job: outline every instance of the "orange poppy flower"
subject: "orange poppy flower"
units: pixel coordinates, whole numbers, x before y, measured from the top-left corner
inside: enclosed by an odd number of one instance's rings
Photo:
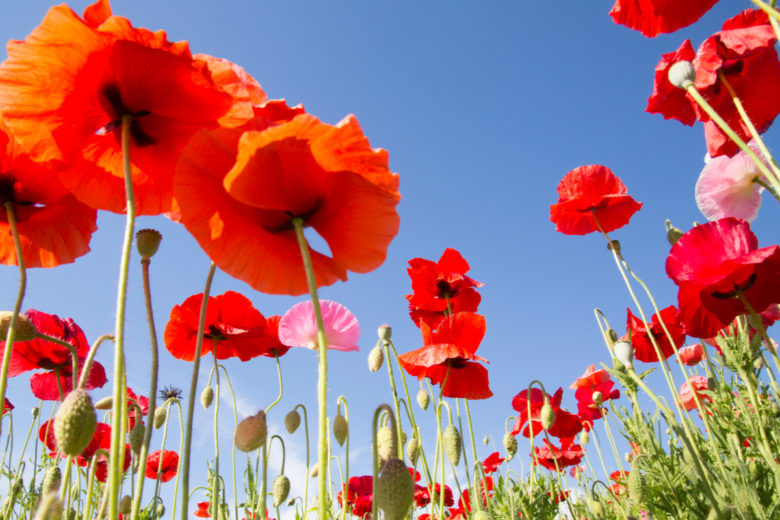
[[[53,161],[63,166],[61,180],[81,201],[92,207],[120,213],[125,211],[125,200],[120,131],[122,115],[132,115],[130,157],[138,214],[159,214],[171,207],[173,171],[180,152],[195,132],[204,127],[213,127],[234,108],[236,100],[213,82],[206,61],[192,59],[187,42],[169,43],[164,32],[134,28],[126,19],[111,15],[107,2],[101,1],[87,8],[85,21],[64,5],[51,8],[40,25],[23,41],[13,41],[8,44],[8,59],[0,65],[0,104],[9,127],[24,149],[38,162]]]
[[[327,243],[332,255],[311,251],[318,286],[326,286],[347,278],[347,271],[369,272],[384,262],[388,245],[397,232],[400,222],[395,208],[399,201],[397,174],[389,172],[386,151],[371,148],[356,119],[351,115],[335,126],[325,124],[309,114],[293,115],[293,109],[285,109],[285,105],[268,103],[253,125],[266,128],[250,129],[241,135],[234,131],[202,132],[188,146],[177,170],[174,192],[181,211],[181,220],[211,258],[222,270],[265,293],[299,295],[308,290],[292,220],[301,216]],[[208,159],[195,161],[186,156],[191,147]]]
[[[96,228],[97,211],[77,201],[57,179],[55,172],[34,162],[20,150],[18,146],[8,134],[5,126],[0,120],[0,203],[12,202],[24,259],[27,267],[52,267],[71,262],[90,251],[89,244],[92,235]],[[6,210],[0,205],[0,263],[7,265],[18,265],[14,242],[11,233]]]

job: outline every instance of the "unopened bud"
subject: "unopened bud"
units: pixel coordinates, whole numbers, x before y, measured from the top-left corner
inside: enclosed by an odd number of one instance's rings
[[[264,445],[267,437],[267,429],[265,413],[262,409],[256,415],[250,416],[242,420],[236,428],[234,438],[236,446],[239,450],[246,452],[254,451]]]
[[[57,446],[63,454],[74,457],[80,455],[90,442],[97,428],[97,419],[94,407],[91,399],[86,391],[80,388],[70,392],[63,401],[55,417],[54,430]]]
[[[295,433],[301,422],[300,414],[294,409],[285,416],[285,426],[289,434]]]
[[[686,89],[694,84],[696,77],[695,68],[691,62],[683,60],[675,63],[668,69],[668,78],[670,83],[674,86],[681,89]]]
[[[379,339],[384,342],[389,342],[391,338],[392,332],[391,328],[388,324],[384,324],[379,327],[377,331]]]
[[[96,402],[94,406],[96,410],[111,410],[113,406],[113,396],[108,396],[103,398]]]
[[[670,220],[666,218],[665,225],[667,233],[667,240],[673,247],[679,239],[684,233],[678,228],[673,226]]]
[[[486,434],[483,438],[483,444],[486,446],[488,446],[489,442],[489,439],[487,435]]]
[[[546,400],[542,407],[540,415],[541,415],[541,423],[544,430],[549,430],[553,425],[555,421],[555,412],[551,404]]]
[[[594,403],[597,407],[601,407],[603,400],[603,396],[601,392],[599,391],[594,391],[592,395],[592,399]]]
[[[284,475],[279,475],[273,482],[273,489],[272,493],[273,499],[273,503],[274,507],[277,507],[283,503],[287,498],[289,494],[290,488],[290,482],[289,478]]]
[[[585,429],[580,435],[580,444],[585,445],[589,444],[589,432]]]
[[[155,255],[159,247],[162,237],[160,233],[153,229],[141,229],[136,234],[136,243],[137,249],[143,260],[144,259],[148,259]]]
[[[132,508],[132,498],[128,495],[124,495],[121,499],[119,503],[119,514],[126,515],[130,513]]]
[[[384,355],[382,347],[380,345],[376,345],[370,352],[368,358],[368,367],[371,372],[376,372],[381,369],[384,361]]]
[[[419,456],[420,449],[420,445],[418,440],[414,437],[409,439],[406,445],[406,450],[407,456],[412,466],[415,466]]]
[[[163,406],[164,407],[156,408],[155,411],[153,421],[153,425],[156,430],[163,426],[167,418],[167,408]]]
[[[587,502],[588,508],[596,519],[604,519],[604,508],[602,504],[597,500],[593,498],[588,498]]]
[[[634,349],[630,342],[625,340],[620,340],[613,345],[613,354],[626,368],[633,369]]]
[[[41,498],[33,520],[60,520],[63,513],[63,504],[61,499],[57,495],[57,493],[50,493],[41,496]]]
[[[619,241],[617,240],[611,240],[608,244],[607,246],[609,251],[613,251],[618,255],[622,254],[621,253],[621,245]]]
[[[506,458],[511,459],[516,453],[518,448],[518,444],[517,440],[514,436],[507,432],[503,438],[503,444],[508,457]]]
[[[208,409],[212,403],[214,398],[214,392],[213,388],[209,385],[204,388],[201,394],[200,399],[202,405],[204,409]]]
[[[443,435],[443,441],[445,453],[453,466],[457,466],[459,462],[461,453],[462,443],[460,432],[455,428],[453,424],[449,424],[446,428]]]
[[[129,437],[129,442],[132,452],[137,456],[139,456],[143,446],[143,442],[145,431],[145,427],[143,423],[139,418],[130,432]]]
[[[386,461],[392,457],[397,456],[397,451],[394,441],[394,437],[392,429],[388,426],[383,426],[377,430],[377,453],[380,459]]]
[[[608,328],[607,334],[611,342],[612,343],[616,342],[619,339],[617,334],[615,330],[610,328],[609,330]]]
[[[38,333],[37,329],[33,322],[24,314],[19,314],[17,317],[15,331],[15,341],[29,341],[34,339],[37,337]],[[13,316],[13,312],[7,311],[0,311],[0,341],[4,341],[6,340]]]
[[[33,407],[31,410],[31,414],[33,419],[37,418],[40,412],[40,408],[38,407]]]
[[[348,422],[344,416],[339,413],[334,419],[333,424],[333,433],[335,438],[339,445],[339,446],[343,446],[349,431]]]
[[[166,510],[164,505],[162,502],[158,502],[155,509],[156,509],[156,514],[158,518],[162,518],[164,515]]]
[[[417,395],[417,400],[418,404],[423,411],[427,410],[430,402],[430,397],[424,389],[420,388],[420,389]]]
[[[316,463],[311,467],[311,469],[309,474],[310,478],[315,478],[318,476],[319,472],[319,465],[320,464]]]
[[[50,493],[57,493],[61,484],[62,478],[62,474],[60,468],[57,466],[53,466],[45,472],[41,488],[41,497]]]
[[[386,462],[375,484],[375,499],[379,508],[383,511],[385,520],[401,520],[409,512],[414,496],[414,482],[404,462],[396,458],[392,458]]]

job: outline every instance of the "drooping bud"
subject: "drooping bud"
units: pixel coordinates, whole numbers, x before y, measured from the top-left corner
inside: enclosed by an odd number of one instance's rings
[[[420,449],[420,445],[418,440],[414,436],[409,439],[406,445],[406,453],[412,466],[415,466],[419,456]]]
[[[486,446],[488,446],[489,442],[490,442],[488,437],[486,434],[483,438],[483,444]]]
[[[601,392],[599,391],[594,391],[592,395],[592,399],[595,405],[600,408],[602,404],[603,400],[603,396]]]
[[[42,495],[40,500],[33,520],[61,520],[63,512],[63,504],[61,499],[57,495],[57,493],[51,493],[44,495]]]
[[[461,453],[462,444],[460,432],[455,427],[453,424],[449,424],[446,428],[443,435],[443,442],[445,453],[453,466],[457,466],[459,462]]]
[[[607,332],[607,334],[609,338],[612,343],[616,342],[619,339],[617,334],[615,330],[610,328],[609,328]]]
[[[594,498],[587,498],[587,504],[588,508],[593,515],[597,519],[604,519],[604,509],[603,505],[599,501]]]
[[[370,352],[368,358],[368,367],[371,372],[376,372],[381,369],[384,361],[384,353],[382,348],[380,345],[376,345]]]
[[[38,407],[33,407],[31,410],[31,414],[33,419],[37,418],[40,412],[40,408]]]
[[[514,436],[507,432],[503,438],[503,443],[505,450],[507,454],[507,459],[510,460],[516,453],[518,448],[518,444],[517,440]]]
[[[555,421],[555,412],[552,406],[546,399],[540,411],[541,417],[541,423],[544,430],[549,430],[553,425]]]
[[[587,430],[583,430],[581,434],[580,435],[580,444],[583,445],[587,445],[589,442],[589,433]]]
[[[204,409],[208,409],[212,403],[214,398],[214,392],[213,388],[209,385],[204,388],[201,394],[200,399],[202,405]]]
[[[667,240],[673,247],[679,239],[684,233],[678,228],[672,225],[671,221],[668,219],[665,220],[665,225],[667,233]]]
[[[693,64],[689,61],[682,60],[675,63],[668,69],[668,78],[670,83],[674,86],[681,89],[686,89],[694,84],[696,79],[696,73]]]
[[[285,426],[289,434],[293,434],[299,426],[301,422],[301,415],[294,409],[285,416]]]
[[[248,417],[242,420],[236,428],[234,438],[236,446],[239,450],[246,452],[250,452],[259,448],[265,444],[267,436],[267,428],[265,412],[261,409],[257,414]]]
[[[375,497],[378,507],[382,509],[386,520],[400,520],[406,516],[410,509],[414,496],[414,482],[404,462],[396,458],[392,458],[386,462],[377,480]]]
[[[15,341],[29,341],[34,339],[37,337],[38,333],[37,329],[33,322],[24,314],[18,314],[15,329]],[[0,341],[4,341],[6,340],[13,316],[13,312],[9,311],[0,311]]]
[[[111,410],[113,406],[113,396],[108,396],[99,400],[94,406],[96,410]]]
[[[344,416],[338,413],[333,422],[333,433],[336,440],[338,442],[339,446],[343,446],[347,436],[349,429],[348,422]]]
[[[139,456],[143,446],[143,442],[145,431],[145,427],[142,421],[139,418],[136,422],[129,435],[129,442],[132,452],[137,456]]]
[[[128,495],[124,495],[121,499],[119,503],[119,514],[126,515],[130,513],[132,508],[132,497]]]
[[[41,488],[41,497],[50,493],[57,493],[61,484],[62,478],[62,474],[60,468],[57,466],[53,466],[48,469],[44,475],[44,477]]]
[[[392,332],[390,325],[384,324],[379,327],[377,331],[379,339],[384,342],[389,342],[391,338]]]
[[[153,421],[153,425],[156,430],[163,426],[167,418],[167,408],[163,406],[155,409]]]
[[[153,229],[141,229],[136,234],[136,243],[137,249],[142,259],[148,259],[155,255],[162,239],[162,235],[157,231]]]
[[[613,345],[613,353],[616,359],[618,359],[626,368],[633,369],[634,351],[632,344],[628,341],[624,340],[620,340]]]
[[[423,411],[427,410],[430,402],[430,397],[424,389],[420,388],[417,395],[417,400],[418,404]]]
[[[74,457],[80,455],[90,442],[97,428],[97,419],[94,407],[91,399],[87,392],[77,387],[67,395],[56,414],[54,426],[55,439],[58,447],[63,454]]]
[[[386,461],[392,457],[397,456],[397,449],[394,440],[393,430],[388,426],[382,426],[377,431],[377,454],[381,460]]]
[[[284,475],[280,475],[276,477],[273,483],[273,490],[272,494],[273,498],[273,503],[274,507],[277,507],[283,503],[287,498],[289,494],[290,488],[290,482],[289,478]]]
[[[627,485],[629,494],[631,501],[638,505],[644,502],[647,495],[647,484],[645,475],[640,470],[637,464],[632,464],[632,468],[629,473]]]
[[[319,471],[319,465],[317,461],[311,468],[310,472],[309,474],[310,478],[314,478],[318,477]]]
[[[157,518],[163,518],[166,510],[164,505],[162,502],[158,502],[156,506],[156,512]]]

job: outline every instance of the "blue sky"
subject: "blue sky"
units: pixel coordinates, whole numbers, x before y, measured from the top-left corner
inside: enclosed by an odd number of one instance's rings
[[[695,46],[750,2],[721,2],[694,26],[653,40],[613,23],[607,14],[612,2],[434,2],[190,1],[114,0],[114,12],[145,28],[166,30],[171,40],[189,40],[192,50],[232,60],[257,78],[271,98],[284,98],[331,124],[354,112],[373,146],[389,150],[391,169],[401,176],[401,229],[379,270],[321,290],[321,297],[338,301],[354,311],[363,329],[360,352],[331,354],[329,391],[332,414],[339,394],[348,397],[356,446],[364,455],[352,468],[366,474],[370,415],[374,406],[391,399],[386,373],[369,374],[365,362],[379,324],[390,323],[399,353],[422,346],[418,330],[409,319],[404,295],[411,291],[405,263],[414,256],[437,260],[447,246],[458,249],[471,264],[470,276],[484,283],[480,310],[489,325],[479,354],[488,359],[493,398],[472,405],[479,439],[489,434],[499,445],[512,397],[536,378],[551,391],[570,384],[590,363],[609,362],[592,311],[599,306],[622,335],[629,298],[600,236],[570,237],[556,233],[549,219],[549,205],[556,202],[556,186],[565,173],[579,165],[600,163],[610,167],[644,206],[628,227],[614,232],[630,265],[651,287],[661,307],[676,303],[676,289],[663,270],[666,256],[665,217],[684,229],[702,220],[692,194],[705,152],[702,127],[689,127],[644,112],[656,62],[689,37]],[[113,330],[116,281],[124,218],[101,213],[91,252],[68,267],[30,271],[25,306],[76,319],[91,339]],[[209,262],[185,229],[161,217],[143,217],[137,227],[156,227],[165,237],[151,268],[159,340],[172,307],[202,290]],[[274,363],[264,358],[246,364],[226,361],[244,415],[265,407],[274,399],[277,385]],[[269,418],[278,428],[287,409],[302,401],[315,413],[316,355],[301,348],[282,358],[286,396]],[[132,269],[128,335],[128,385],[147,394],[147,338],[137,261]],[[50,4],[36,0],[7,6],[0,21],[0,38],[22,39],[39,23]],[[212,293],[240,290],[266,315],[281,314],[301,298],[266,296],[218,271]],[[768,197],[754,226],[761,246],[778,243],[778,206]],[[187,388],[191,366],[163,352],[160,383]],[[211,414],[196,408],[196,445],[209,454]],[[6,308],[12,308],[17,278],[15,268],[0,269]],[[34,405],[23,396],[29,387],[23,375],[10,383],[9,398],[22,409]],[[108,348],[97,357],[108,368],[112,363]],[[576,409],[572,391],[566,391],[563,404]],[[766,134],[770,149],[776,140],[776,131]],[[99,398],[110,393],[109,386],[92,394]],[[69,4],[79,13],[88,2]],[[481,457],[491,452],[480,444]]]

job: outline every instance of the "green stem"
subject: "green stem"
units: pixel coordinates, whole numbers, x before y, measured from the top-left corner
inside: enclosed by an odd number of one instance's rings
[[[159,489],[161,478],[162,468],[166,442],[167,438],[168,424],[170,417],[169,413],[172,403],[169,399],[162,406],[167,408],[166,418],[163,427],[163,431],[160,450],[160,457],[158,462],[157,475],[155,482],[155,487],[154,494],[152,498],[153,503],[159,495]],[[153,508],[151,512],[151,519],[156,520],[156,508]],[[177,470],[177,476],[178,474],[178,468]]]
[[[212,348],[215,376],[215,399],[213,419],[214,444],[215,454],[215,475],[212,486],[212,497],[214,501],[212,515],[215,518],[220,518],[220,509],[221,503],[219,489],[219,449],[218,426],[218,419],[220,396],[220,377],[217,358],[218,339],[214,337]]]
[[[236,467],[235,457],[236,453],[235,437],[232,444],[232,452],[231,452],[233,472],[234,510],[235,508],[236,519],[239,516],[238,511],[237,486]],[[223,365],[219,366],[222,370],[230,392],[232,400],[235,427],[237,428],[238,424],[237,413],[237,409],[234,391],[227,372]]]
[[[210,266],[205,285],[200,311],[195,353],[193,363],[193,369],[187,405],[187,411],[184,438],[184,448],[182,452],[181,474],[182,488],[182,499],[181,520],[188,520],[189,484],[190,454],[192,438],[192,427],[194,412],[194,402],[197,389],[197,382],[204,335],[205,320],[211,286],[215,272],[216,266],[212,261]]]
[[[393,368],[389,358],[389,351],[387,345],[383,345],[385,353],[385,357],[389,360],[386,364],[388,372],[396,417],[397,417],[396,426],[397,427],[396,434],[399,440],[402,439],[401,424],[401,415],[398,394],[396,388],[393,372]],[[399,441],[397,448],[397,457],[402,460],[404,459],[403,452],[403,447]],[[383,341],[379,340],[378,345]]]
[[[342,489],[344,489],[344,502],[342,510],[342,520],[346,520],[346,515],[348,507],[346,500],[348,491],[347,492],[349,477],[349,459],[350,437],[350,431],[348,426],[346,435],[345,458],[345,473],[342,477]],[[349,427],[349,414],[347,402],[345,396],[340,396],[337,400],[337,410],[339,403],[343,403],[346,423]],[[283,455],[282,468],[284,468],[284,457]]]
[[[108,474],[109,484],[108,505],[110,518],[118,518],[119,490],[122,478],[124,439],[124,420],[123,411],[126,406],[126,391],[124,373],[124,329],[130,256],[135,218],[135,205],[129,149],[130,143],[132,116],[125,113],[122,117],[122,130],[121,139],[126,200],[126,225],[120,267],[117,299],[115,333],[113,401],[115,408],[115,412],[112,418],[112,435]]]
[[[306,408],[303,404],[299,404],[294,407],[294,409],[301,408],[303,412],[304,420],[304,427],[306,451],[306,463],[305,486],[304,498],[303,515],[302,520],[306,520],[308,513],[308,491],[309,483],[310,461],[310,444],[308,422],[308,417]]]
[[[16,329],[18,321],[18,317],[22,304],[26,289],[27,278],[24,257],[21,246],[13,203],[7,200],[4,204],[6,212],[8,223],[14,243],[20,279],[19,286],[10,324],[5,341],[5,347],[3,355],[2,366],[0,369],[0,410],[4,407],[10,359],[16,335]],[[2,420],[0,420],[0,434],[2,431]]]
[[[390,420],[394,439],[397,444],[400,440],[396,435],[396,419],[389,405],[383,403],[377,407],[374,413],[372,424],[372,454],[373,482],[372,493],[375,498],[377,495],[376,488],[378,480],[379,466],[379,458],[377,444],[377,434],[379,418],[382,412],[386,412]],[[378,505],[376,500],[372,500],[372,518],[377,520]],[[327,517],[321,515],[318,520],[323,520]],[[322,465],[319,470],[322,472]],[[321,504],[324,501],[320,500]]]
[[[279,403],[282,398],[283,394],[283,382],[281,369],[280,364],[279,356],[275,355],[276,364],[279,384],[279,393],[275,401],[274,401],[266,408],[265,413],[267,414],[275,405]]]
[[[113,340],[115,339],[113,335],[105,334],[97,338],[97,340],[93,343],[83,365],[80,377],[78,383],[78,388],[84,388],[86,384],[87,378],[91,368],[92,363],[96,354],[97,350],[104,340]]]
[[[301,253],[317,326],[318,351],[319,359],[318,395],[319,413],[319,438],[318,442],[319,462],[319,489],[318,520],[326,520],[326,502],[325,498],[326,488],[328,455],[327,448],[328,431],[327,426],[327,346],[322,315],[318,295],[313,265],[308,244],[303,232],[303,218],[297,217],[292,220]]]
[[[176,479],[174,488],[173,497],[174,497],[173,510],[171,518],[176,518],[177,505],[178,501],[178,491],[181,473],[182,473],[182,461],[183,457],[181,457],[177,471]],[[174,401],[177,407],[180,428],[179,451],[180,455],[184,453],[184,436],[182,433],[184,426],[181,404],[178,399]],[[187,503],[186,498],[184,503]]]
[[[767,14],[767,15],[775,20],[780,21],[780,14],[773,7],[762,0],[751,0],[756,6]]]

